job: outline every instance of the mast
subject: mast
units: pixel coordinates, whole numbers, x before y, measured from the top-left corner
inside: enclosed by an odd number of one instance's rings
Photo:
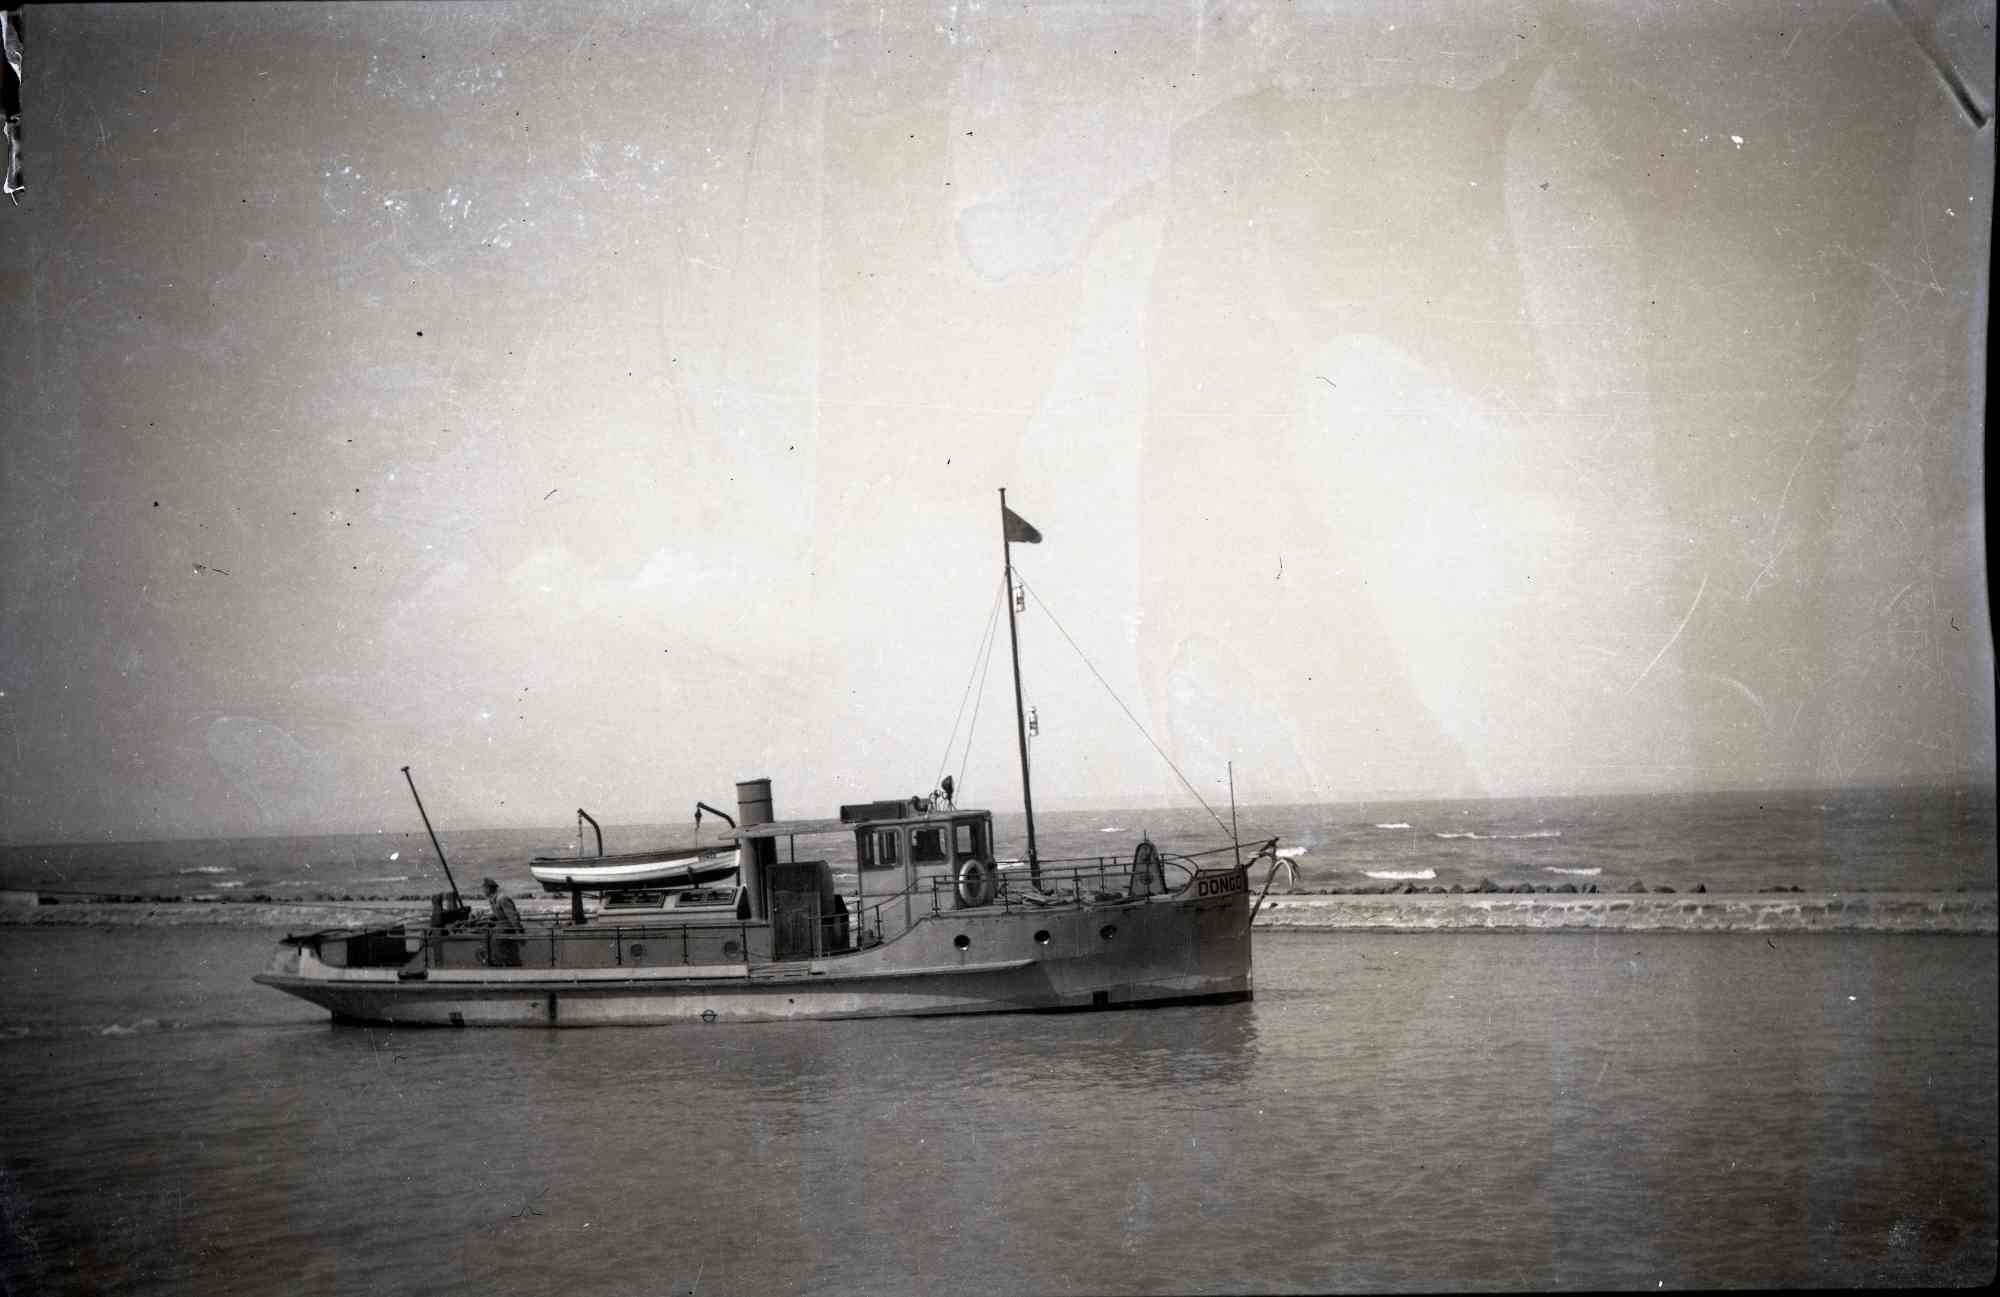
[[[1025,718],[1022,695],[1011,563],[1011,543],[1013,538],[1009,526],[1011,516],[1006,504],[1005,487],[999,489],[1003,526],[1003,556],[1006,584],[1006,601],[1009,621],[1010,649],[1017,717],[1017,735],[1028,846],[1028,859],[1031,883],[1039,889],[1039,864],[1036,844]]]
[[[410,767],[406,765],[400,769],[405,776],[435,850],[451,887],[454,908],[463,908],[463,903],[443,851],[429,820],[410,774]]]
[[[1240,837],[1237,825],[1237,815],[1233,779],[1233,758],[1228,764],[1229,789],[1230,795],[1232,846],[1237,867],[1242,869],[1242,861],[1240,849]]]

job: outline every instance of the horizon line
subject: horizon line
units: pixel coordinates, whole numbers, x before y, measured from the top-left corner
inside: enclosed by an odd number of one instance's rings
[[[1236,803],[1238,814],[1251,808],[1338,807],[1381,803],[1447,803],[1757,794],[1779,795],[1834,792],[1979,789],[1993,787],[1990,775],[1975,771],[1944,776],[1775,784],[1721,784],[1667,789],[1623,787],[1585,791],[1461,794],[1429,792],[1389,792],[1358,796]],[[146,835],[134,830],[70,837],[0,837],[0,848],[9,850],[44,846],[105,845],[269,839],[331,838],[423,832],[421,822],[404,828],[360,827],[259,829],[246,832]],[[1137,811],[1196,812],[1200,806],[1144,800],[1146,794],[1093,799],[1060,799],[1043,805],[1044,814],[1128,813]],[[527,832],[552,827],[560,821],[491,822],[436,830],[440,836],[492,832]],[[628,829],[663,827],[680,821],[606,818],[605,826]],[[1016,805],[965,806],[963,810],[1021,817],[1023,807]]]

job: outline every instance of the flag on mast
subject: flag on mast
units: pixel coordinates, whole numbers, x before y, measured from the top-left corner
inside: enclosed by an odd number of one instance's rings
[[[1042,541],[1041,533],[1029,523],[1007,507],[1003,505],[1003,524],[1004,538],[1007,543],[1025,543],[1036,544]]]

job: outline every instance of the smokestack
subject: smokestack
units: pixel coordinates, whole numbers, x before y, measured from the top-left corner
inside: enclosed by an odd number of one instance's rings
[[[774,818],[772,811],[771,781],[767,778],[737,782],[738,823],[740,827],[747,828],[772,822]]]
[[[768,868],[776,862],[776,840],[768,837],[747,840],[741,844],[740,867],[741,882],[747,888],[752,919],[768,918],[766,882]],[[738,782],[736,786],[738,828],[745,829],[774,822],[770,779],[762,778]]]

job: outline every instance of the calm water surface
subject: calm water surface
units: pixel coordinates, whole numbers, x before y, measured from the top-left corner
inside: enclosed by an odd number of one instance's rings
[[[1061,1016],[559,1032],[402,1032],[330,1027],[315,1009],[247,983],[277,934],[223,929],[132,931],[0,929],[1,1272],[16,1291],[1139,1292],[1981,1282],[1995,1267],[2000,992],[1992,937],[1746,934],[1259,934],[1252,1004]]]

